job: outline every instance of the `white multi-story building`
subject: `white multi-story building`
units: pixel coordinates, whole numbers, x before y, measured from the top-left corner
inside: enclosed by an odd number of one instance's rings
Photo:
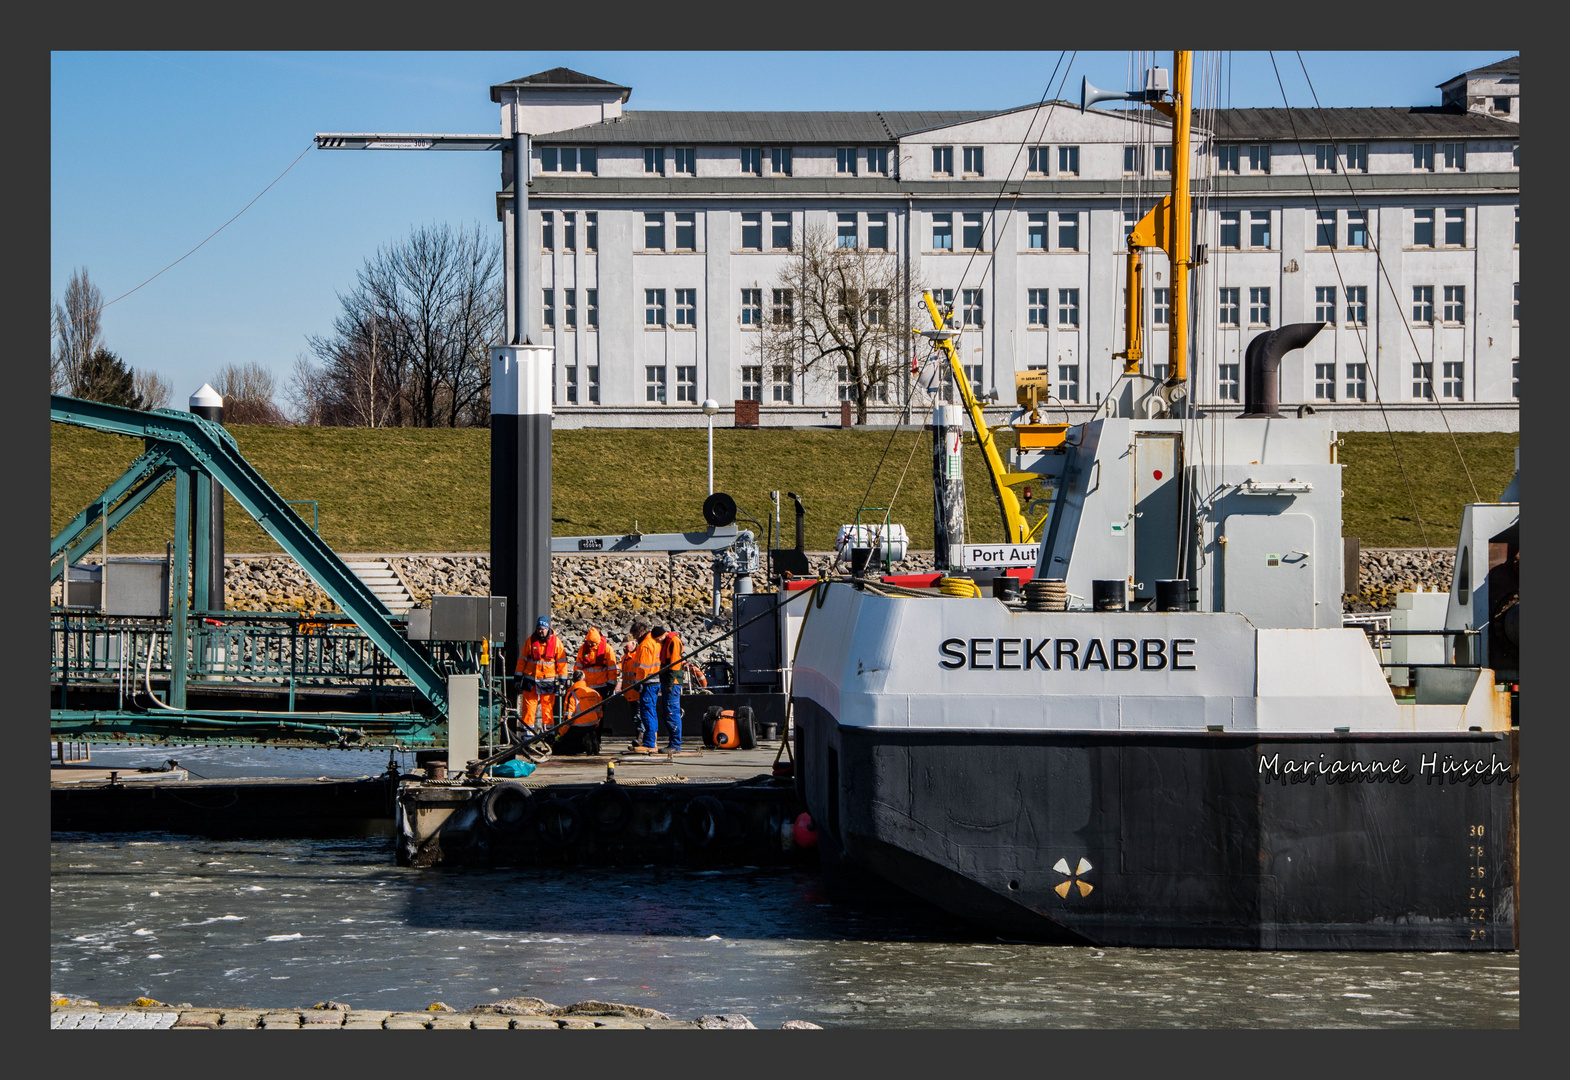
[[[884,253],[953,303],[966,370],[978,391],[1011,403],[1015,371],[1046,366],[1062,404],[1078,420],[1101,400],[1121,368],[1127,232],[1170,185],[1170,128],[1153,111],[1087,110],[1062,100],[992,112],[690,112],[622,110],[631,89],[560,68],[492,87],[505,135],[532,134],[529,239],[537,337],[555,346],[557,423],[588,426],[694,422],[697,402],[759,399],[763,423],[813,423],[847,393],[830,371],[819,378],[759,363],[756,328],[785,303],[806,228],[821,227],[843,244]],[[1381,426],[1393,409],[1401,426],[1515,429],[1519,394],[1519,128],[1517,60],[1511,59],[1443,83],[1446,105],[1408,108],[1234,109],[1195,114],[1196,242],[1196,399],[1203,407],[1242,402],[1241,355],[1253,335],[1292,322],[1325,321],[1328,329],[1282,364],[1280,401],[1343,412],[1342,428]],[[1168,301],[1164,255],[1147,254],[1147,364],[1165,365]],[[906,388],[891,385],[880,421],[891,419]],[[498,217],[511,217],[510,185],[498,194]],[[895,315],[917,329],[930,323],[923,311]]]

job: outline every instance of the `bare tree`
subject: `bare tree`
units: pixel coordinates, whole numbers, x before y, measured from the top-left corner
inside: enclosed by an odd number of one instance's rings
[[[273,399],[276,388],[274,376],[268,368],[257,362],[253,361],[240,364],[229,363],[223,366],[212,381],[213,388],[224,398],[224,418],[226,423],[247,424],[282,425],[287,421]]]
[[[150,369],[135,369],[133,373],[133,387],[137,396],[142,400],[141,409],[150,410],[169,407],[173,391],[171,383],[163,378],[157,372]]]
[[[405,241],[380,249],[359,272],[355,288],[339,297],[342,310],[328,335],[307,339],[321,366],[297,364],[290,394],[298,409],[305,400],[322,423],[374,426],[455,426],[488,423],[489,347],[500,340],[505,325],[500,246],[476,226],[470,231],[444,225],[417,228]]]
[[[84,380],[92,355],[102,345],[100,311],[103,305],[102,292],[89,281],[87,270],[83,267],[74,270],[67,284],[62,303],[54,303],[53,310],[55,344],[51,359],[51,393],[65,392],[78,397],[84,396]]]
[[[804,257],[781,271],[765,299],[768,304],[757,346],[762,364],[791,366],[792,370],[844,385],[855,405],[856,423],[866,423],[868,401],[888,401],[908,344],[901,339],[898,314],[906,294],[919,306],[921,283],[906,279],[895,254],[840,246],[838,237],[819,227],[810,227],[802,238]]]

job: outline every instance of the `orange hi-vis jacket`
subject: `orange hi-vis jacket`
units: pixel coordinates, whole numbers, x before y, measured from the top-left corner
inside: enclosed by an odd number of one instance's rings
[[[651,677],[660,667],[660,643],[656,641],[650,633],[645,633],[629,653],[623,671],[628,674],[630,684]],[[641,694],[643,688],[635,685],[629,688],[626,694],[627,700],[636,702]]]
[[[555,693],[557,679],[568,674],[566,651],[552,632],[543,643],[532,634],[519,652],[516,670],[521,677],[522,690],[546,693]]]
[[[661,686],[669,686],[681,681],[684,667],[682,663],[682,642],[676,631],[669,629],[660,644],[659,659],[660,680]]]
[[[581,678],[569,690],[566,702],[568,717],[572,717],[571,726],[592,726],[600,723],[602,714],[601,695]]]
[[[577,652],[577,666],[584,674],[584,679],[590,688],[598,690],[608,687],[616,681],[618,670],[618,662],[608,642],[593,629],[589,632],[594,637],[585,641]]]

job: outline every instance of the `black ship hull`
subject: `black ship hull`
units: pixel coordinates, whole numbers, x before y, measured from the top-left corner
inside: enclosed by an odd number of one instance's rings
[[[1516,948],[1513,737],[1501,733],[1333,735],[945,732],[843,727],[815,701],[795,700],[799,792],[819,829],[826,864],[859,868],[1001,935],[1101,946],[1356,950],[1508,950]]]

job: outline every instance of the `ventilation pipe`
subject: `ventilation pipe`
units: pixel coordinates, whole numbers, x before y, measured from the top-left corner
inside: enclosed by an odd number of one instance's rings
[[[1279,410],[1278,373],[1282,357],[1288,352],[1306,346],[1326,324],[1322,322],[1290,324],[1258,335],[1249,342],[1245,354],[1245,410],[1240,418],[1276,418],[1282,415]]]

